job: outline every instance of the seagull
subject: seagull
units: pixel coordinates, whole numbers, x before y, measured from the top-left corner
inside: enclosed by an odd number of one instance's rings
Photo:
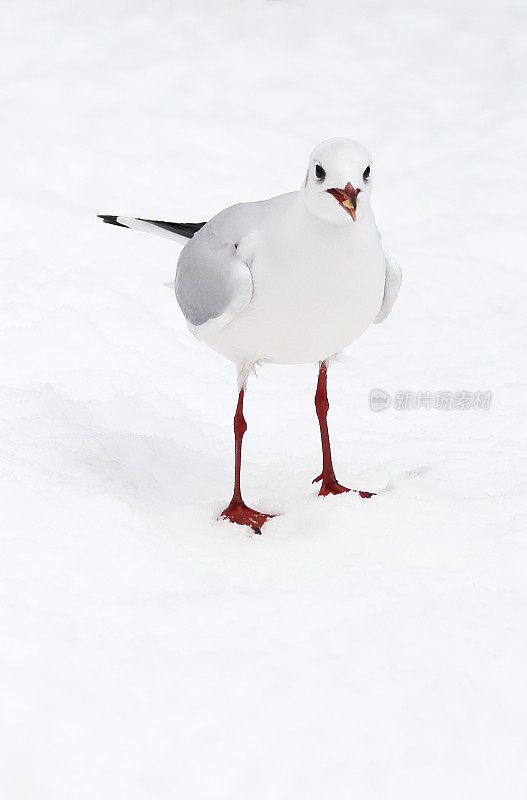
[[[191,333],[236,365],[238,378],[237,403],[234,418],[235,458],[233,498],[220,516],[261,533],[262,526],[272,515],[252,509],[244,503],[241,490],[242,440],[247,427],[242,411],[248,378],[258,364],[301,364],[315,362],[318,366],[315,406],[320,429],[322,449],[322,470],[312,483],[320,482],[319,496],[336,495],[350,490],[337,481],[333,467],[327,421],[327,374],[330,361],[364,332],[370,324],[383,322],[393,308],[401,283],[401,269],[395,260],[384,252],[371,208],[372,160],[370,153],[357,141],[338,137],[320,143],[311,154],[305,179],[301,189],[258,202],[239,203],[220,212],[206,223],[176,223],[99,214],[105,223],[148,232],[153,232],[185,244],[178,260],[175,282],[175,295]],[[359,490],[360,497],[370,498],[373,493]]]

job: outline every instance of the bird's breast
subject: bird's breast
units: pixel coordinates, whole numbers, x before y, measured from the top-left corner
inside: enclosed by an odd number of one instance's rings
[[[350,222],[355,228],[344,226],[320,226],[316,223],[300,224],[285,218],[283,223],[263,232],[250,267],[253,281],[252,299],[245,309],[226,326],[211,345],[236,362],[267,361],[278,363],[303,363],[321,360],[341,350],[361,335],[377,314],[382,302],[385,276],[384,256],[373,220],[371,225]]]
[[[317,360],[337,352],[357,338],[374,319],[382,302],[385,275],[384,256],[378,237],[343,237],[324,242],[309,237],[298,247],[288,246],[287,242],[272,239],[262,244],[252,266],[254,288],[252,301],[246,310],[248,321],[270,342],[268,360],[299,362]]]

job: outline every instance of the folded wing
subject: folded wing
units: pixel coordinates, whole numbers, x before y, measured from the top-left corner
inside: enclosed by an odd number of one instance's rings
[[[402,277],[402,272],[400,266],[392,257],[385,253],[385,262],[386,266],[384,294],[382,303],[379,311],[374,321],[376,324],[382,322],[390,313],[397,297],[400,288]]]
[[[239,204],[222,211],[193,236],[181,253],[178,263],[175,284],[176,296],[181,309],[195,336],[201,338],[220,330],[247,306],[251,299],[253,291],[253,283],[250,267],[258,246],[259,232],[267,214],[281,202],[281,197],[268,201]]]

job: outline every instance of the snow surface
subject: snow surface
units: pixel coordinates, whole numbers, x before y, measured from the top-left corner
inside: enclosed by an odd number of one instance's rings
[[[2,12],[1,417],[0,469],[2,497],[0,606],[1,794],[5,799],[353,799],[525,798],[527,569],[525,412],[526,168],[526,7],[520,2],[282,0],[70,3],[4,2]],[[335,134],[362,140],[374,153],[374,208],[386,249],[404,266],[403,290],[389,320],[371,328],[330,373],[330,423],[338,478],[357,487],[384,491],[369,502],[352,495],[319,500],[310,482],[321,466],[314,402],[315,367],[266,367],[248,387],[244,480],[246,500],[265,511],[282,512],[259,536],[216,519],[232,487],[234,368],[190,336],[166,283],[172,281],[179,247],[161,239],[100,224],[96,212],[199,222],[236,201],[258,199],[299,187],[311,147]],[[367,395],[374,386],[388,390],[492,390],[491,411],[368,411]]]

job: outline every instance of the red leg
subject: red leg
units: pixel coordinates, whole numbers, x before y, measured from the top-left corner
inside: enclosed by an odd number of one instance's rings
[[[250,508],[242,501],[240,478],[241,474],[241,460],[242,442],[243,436],[247,428],[247,424],[243,415],[243,405],[244,391],[243,387],[240,391],[234,419],[235,447],[235,469],[234,490],[232,499],[228,507],[224,510],[220,516],[238,524],[251,526],[255,533],[261,533],[261,528],[265,521],[274,515],[261,513]]]
[[[317,387],[315,395],[315,405],[320,427],[323,462],[323,466],[321,474],[313,480],[313,483],[321,481],[321,486],[319,492],[319,496],[326,496],[330,494],[334,495],[350,491],[347,487],[340,485],[337,481],[334,473],[327,422],[327,414],[329,407],[329,402],[327,396],[327,366],[325,362],[320,363]],[[371,497],[372,493],[363,491],[359,491],[360,496],[367,498]]]

